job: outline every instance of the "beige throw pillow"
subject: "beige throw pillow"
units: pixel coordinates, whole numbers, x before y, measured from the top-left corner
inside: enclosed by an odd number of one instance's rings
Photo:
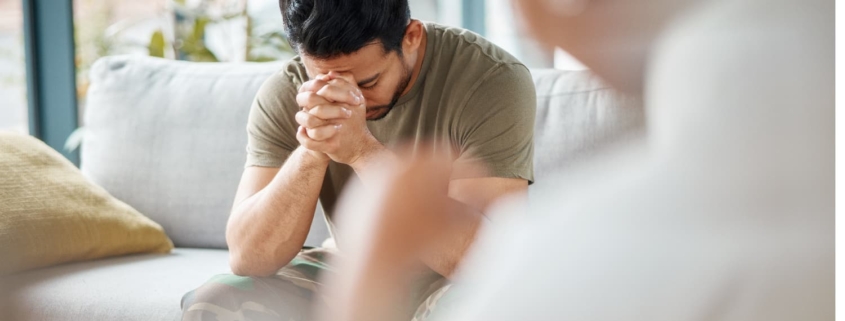
[[[86,260],[135,253],[167,253],[174,247],[161,226],[110,195],[103,189],[87,180],[75,166],[58,153],[40,141],[30,136],[0,132],[0,275],[67,262]]]

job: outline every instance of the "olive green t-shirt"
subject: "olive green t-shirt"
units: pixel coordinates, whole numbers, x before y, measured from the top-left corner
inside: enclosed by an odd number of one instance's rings
[[[453,179],[471,177],[470,171],[464,171],[460,165],[479,161],[486,165],[487,177],[519,178],[533,182],[533,134],[536,104],[534,84],[527,68],[510,54],[472,32],[431,23],[425,23],[427,42],[420,72],[410,91],[399,99],[392,110],[383,119],[367,122],[368,128],[376,139],[389,148],[404,146],[409,142],[430,142],[437,149],[434,153],[454,158]],[[295,99],[298,89],[309,78],[299,57],[295,57],[263,83],[252,105],[247,126],[248,140],[246,166],[280,167],[299,144],[296,138],[297,124],[294,116],[300,109]],[[331,162],[319,196],[326,215],[330,217],[342,189],[354,172],[349,166]]]

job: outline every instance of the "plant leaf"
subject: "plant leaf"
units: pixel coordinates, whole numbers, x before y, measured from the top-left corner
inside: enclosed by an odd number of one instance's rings
[[[163,33],[161,30],[156,30],[152,35],[148,48],[150,56],[164,58],[164,51],[165,43]]]

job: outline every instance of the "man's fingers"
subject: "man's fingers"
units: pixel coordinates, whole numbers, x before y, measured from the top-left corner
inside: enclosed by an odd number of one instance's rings
[[[316,141],[324,141],[329,139],[333,137],[340,129],[342,125],[338,124],[333,125],[328,125],[315,128],[306,128],[307,136]]]
[[[319,90],[327,84],[328,84],[328,78],[324,77],[318,77],[318,78],[310,80],[306,82],[300,87],[299,91],[300,93],[309,91],[314,92],[318,91]]]
[[[357,106],[364,103],[363,97],[360,93],[358,88],[342,80],[334,79],[315,93],[318,95],[335,102],[349,104],[347,105]]]
[[[295,119],[299,125],[308,128],[315,128],[327,125],[329,122],[304,111],[300,111],[295,114]]]
[[[296,100],[298,105],[306,110],[308,110],[315,106],[322,105],[331,103],[327,99],[310,91],[305,92],[301,92],[296,96]]]
[[[326,75],[320,75],[302,85],[297,96],[297,101],[299,105],[308,109],[309,107],[321,104],[320,102],[315,102],[311,96],[306,93],[314,93],[329,101],[343,103],[354,106],[360,105],[364,103],[364,98],[362,93],[355,83],[354,79],[350,74],[342,73],[338,73],[333,71]]]
[[[303,127],[299,127],[297,133],[297,139],[302,146],[306,149],[319,152],[326,153],[331,151],[331,146],[329,142],[323,141],[319,141],[311,138],[308,133],[308,129]],[[326,127],[331,127],[330,125]]]
[[[331,71],[325,76],[327,77],[323,79],[341,79],[351,84],[356,84],[356,80],[354,78],[351,73],[340,73],[335,71]]]
[[[334,105],[319,105],[308,110],[308,113],[313,116],[326,120],[337,119],[345,119],[351,117],[352,113],[351,109],[340,106]]]

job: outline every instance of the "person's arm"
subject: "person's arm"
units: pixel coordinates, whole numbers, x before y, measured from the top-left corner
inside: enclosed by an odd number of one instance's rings
[[[234,274],[252,276],[265,276],[273,274],[293,259],[301,249],[307,237],[330,159],[323,153],[311,151],[299,145],[298,140],[304,133],[298,126],[295,116],[299,110],[312,108],[318,102],[299,99],[322,87],[324,82],[313,80],[298,86],[289,74],[281,73],[268,78],[257,94],[249,116],[248,125],[247,166],[242,176],[227,226],[226,237],[230,252],[230,265]]]
[[[431,269],[447,278],[451,277],[456,268],[472,244],[484,218],[487,208],[497,200],[507,195],[527,193],[528,182],[522,179],[491,177],[452,179],[448,184],[448,196],[439,200],[442,204],[442,208],[423,207],[425,213],[419,215],[438,216],[439,228],[442,232],[428,247],[421,255],[420,259]],[[398,158],[390,151],[376,142],[369,155],[362,156],[357,162],[350,165],[356,172],[361,179],[364,185],[378,184],[378,172],[386,168],[394,168],[401,165],[389,162],[398,162]]]
[[[455,270],[473,243],[484,219],[489,219],[487,209],[496,201],[507,195],[527,195],[528,181],[521,179],[490,177],[451,180],[449,187],[448,198],[446,198],[447,210],[441,213],[447,223],[443,225],[444,233],[430,246],[430,250],[423,253],[421,257],[424,263],[432,269],[448,278],[452,277]]]
[[[321,320],[350,321],[366,320],[377,321],[397,320],[407,313],[400,308],[406,306],[407,295],[420,265],[420,256],[447,234],[451,234],[447,215],[430,215],[436,213],[445,213],[454,201],[448,197],[449,173],[449,161],[425,156],[416,158],[403,158],[404,166],[383,168],[381,173],[370,172],[368,185],[367,192],[360,185],[342,200],[340,214],[349,237],[344,257],[337,257],[338,273],[329,275],[323,293],[332,299],[333,304],[315,310]],[[470,218],[479,216],[465,216]]]
[[[260,276],[271,275],[290,261],[301,250],[309,231],[323,179],[329,162],[324,156],[298,147],[288,158],[281,168],[249,167],[245,169],[236,196],[235,203],[227,225],[226,237],[230,252],[230,265],[234,273],[239,275]]]

